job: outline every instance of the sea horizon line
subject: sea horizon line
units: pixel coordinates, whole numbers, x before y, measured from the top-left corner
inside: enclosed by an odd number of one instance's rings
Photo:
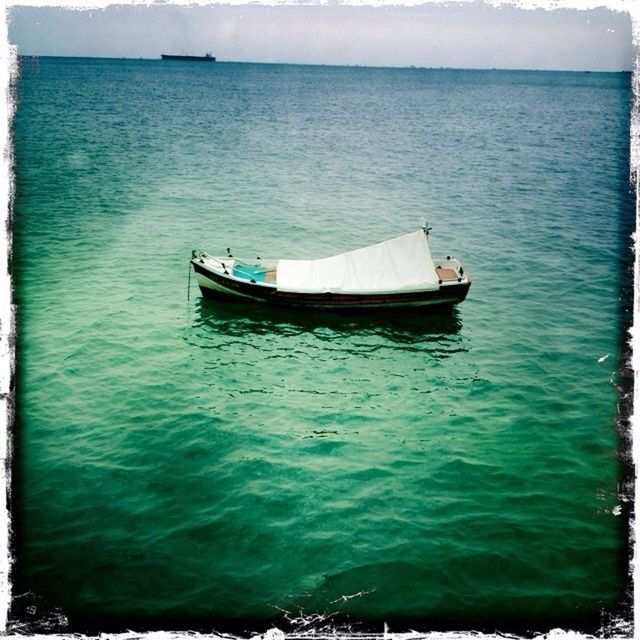
[[[633,69],[606,70],[594,69],[519,68],[515,67],[461,67],[439,66],[427,66],[415,64],[399,65],[387,65],[335,63],[268,61],[234,60],[222,60],[216,59],[215,64],[244,64],[282,66],[303,66],[343,68],[418,70],[441,71],[489,71],[512,72],[539,72],[562,73],[632,73]],[[159,53],[157,57],[129,56],[96,56],[80,55],[24,54],[20,53],[17,58],[52,58],[98,60],[123,60],[157,62],[163,62]]]

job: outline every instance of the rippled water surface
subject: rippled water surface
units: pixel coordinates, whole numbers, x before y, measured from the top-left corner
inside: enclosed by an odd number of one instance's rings
[[[73,623],[94,616],[138,627],[220,625],[233,618],[258,627],[289,613],[336,612],[376,624],[406,625],[501,628],[520,620],[534,628],[596,620],[620,599],[626,553],[624,512],[619,517],[616,411],[625,252],[634,211],[628,185],[629,74],[377,69],[44,58],[23,61],[15,126],[16,175],[14,280],[19,316],[15,482],[17,592],[29,594],[41,611],[61,610]],[[460,255],[474,280],[468,299],[449,315],[417,310],[361,314],[306,313],[202,300],[193,280],[187,299],[188,258],[193,247],[291,257],[325,256],[413,231],[424,214],[431,222],[433,253]]]

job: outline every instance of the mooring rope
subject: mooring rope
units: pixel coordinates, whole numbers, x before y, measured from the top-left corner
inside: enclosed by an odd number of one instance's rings
[[[191,270],[192,264],[191,266],[191,262],[189,259],[188,266],[188,278],[187,297],[187,301],[191,300],[190,299],[190,282]]]

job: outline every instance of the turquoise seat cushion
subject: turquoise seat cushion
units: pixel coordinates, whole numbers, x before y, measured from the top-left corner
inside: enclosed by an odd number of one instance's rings
[[[233,276],[249,280],[253,279],[257,282],[265,282],[265,267],[235,263],[233,270]]]

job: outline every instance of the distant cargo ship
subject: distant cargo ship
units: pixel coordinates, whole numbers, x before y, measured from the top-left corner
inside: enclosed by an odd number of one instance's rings
[[[183,55],[179,55],[161,54],[162,60],[187,61],[215,62],[216,58],[210,53],[205,54],[207,55],[201,56]]]

